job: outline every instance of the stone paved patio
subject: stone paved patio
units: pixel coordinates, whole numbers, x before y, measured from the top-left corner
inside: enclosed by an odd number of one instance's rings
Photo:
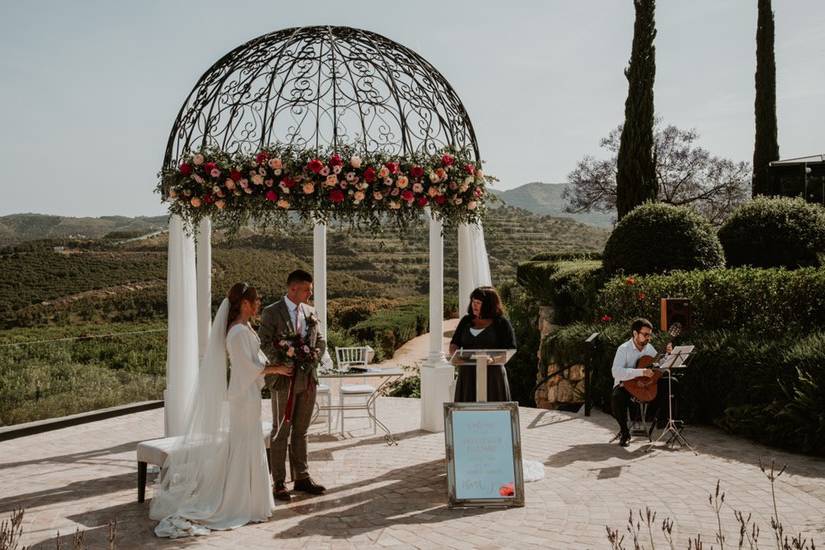
[[[84,529],[91,548],[105,548],[106,522],[118,518],[118,548],[182,547],[234,548],[606,548],[605,524],[624,530],[629,508],[649,507],[676,520],[677,548],[687,548],[687,538],[701,532],[703,541],[713,542],[716,519],[707,499],[719,478],[727,495],[722,515],[732,547],[739,534],[732,512],[734,508],[752,512],[762,528],[762,547],[770,547],[771,486],[757,466],[761,457],[788,464],[788,470],[777,483],[779,510],[787,532],[802,532],[825,545],[825,462],[807,457],[777,452],[708,428],[689,427],[686,433],[700,452],[699,457],[685,450],[656,450],[646,454],[639,442],[626,449],[607,443],[614,431],[612,419],[598,412],[590,418],[563,412],[521,409],[521,426],[525,457],[546,463],[546,479],[526,485],[526,507],[506,510],[451,510],[447,508],[443,434],[418,432],[419,400],[380,398],[377,409],[400,439],[398,447],[389,447],[357,420],[346,423],[358,430],[344,437],[328,435],[320,424],[311,439],[310,454],[312,475],[330,488],[321,498],[301,498],[277,508],[271,521],[201,538],[174,541],[158,540],[152,534],[153,523],[147,518],[148,503],[136,503],[135,443],[162,435],[163,410],[155,410],[40,434],[0,443],[0,514],[4,519],[13,507],[26,507],[24,542],[54,549],[54,536]]]

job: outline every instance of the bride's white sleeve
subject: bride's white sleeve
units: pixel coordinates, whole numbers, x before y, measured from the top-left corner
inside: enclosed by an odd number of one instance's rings
[[[251,385],[255,385],[260,390],[264,385],[263,370],[266,364],[266,357],[261,351],[258,343],[252,336],[245,331],[237,331],[230,335],[227,341],[227,348],[229,355],[231,367],[229,394],[229,398],[246,393]]]

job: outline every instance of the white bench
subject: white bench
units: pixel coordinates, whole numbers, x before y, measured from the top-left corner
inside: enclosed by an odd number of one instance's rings
[[[138,470],[137,486],[138,490],[138,502],[144,502],[147,473],[147,468],[148,464],[152,464],[162,467],[168,455],[168,453],[183,436],[177,436],[145,441],[139,443],[136,450]],[[267,450],[270,448],[272,424],[267,421],[262,421],[261,426],[264,443]],[[270,470],[271,472],[270,455],[267,451],[267,459]]]

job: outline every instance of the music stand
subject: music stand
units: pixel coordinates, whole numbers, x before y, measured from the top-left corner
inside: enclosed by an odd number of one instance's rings
[[[512,357],[516,353],[516,349],[466,349],[460,348],[454,352],[450,359],[450,363],[456,366],[467,365],[476,365],[476,402],[487,402],[487,365],[505,365]]]
[[[660,442],[664,438],[666,434],[670,434],[668,438],[665,442],[666,447],[676,442],[698,455],[696,451],[682,434],[673,417],[672,404],[672,387],[673,369],[680,369],[687,368],[694,346],[676,346],[671,353],[664,358],[663,363],[659,365],[660,369],[668,371],[668,421],[666,426],[656,441],[652,442],[650,445]]]

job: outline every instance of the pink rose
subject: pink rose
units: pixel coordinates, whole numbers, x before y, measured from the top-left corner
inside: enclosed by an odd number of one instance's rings
[[[417,182],[418,183],[413,184],[413,192],[421,194],[424,190],[424,189],[422,184]]]
[[[193,163],[196,165],[200,165],[204,163],[204,156],[199,153],[193,156]]]
[[[465,165],[465,171],[470,175],[474,175],[475,173],[475,166],[471,163],[469,163]]]
[[[219,209],[224,209],[226,204],[224,200],[220,199],[216,201],[215,202],[215,206]]]
[[[408,179],[407,177],[402,175],[398,177],[396,183],[399,188],[406,188],[408,184]]]
[[[470,210],[474,210],[477,208],[478,204],[476,201],[469,201],[467,204],[467,208]]]
[[[218,178],[220,175],[220,170],[216,169],[218,168],[213,168],[210,172],[210,176],[214,178]]]
[[[373,192],[373,198],[375,201],[379,201],[383,200],[383,194],[380,192],[377,191]]]
[[[259,174],[254,174],[251,179],[253,184],[258,186],[263,185],[264,178],[263,176]]]
[[[268,163],[269,167],[274,170],[279,170],[283,167],[281,159],[277,158],[273,158],[268,161]]]
[[[310,182],[304,184],[302,188],[304,193],[308,195],[314,193],[315,189],[314,184]]]
[[[354,169],[358,169],[360,168],[362,163],[362,159],[358,156],[352,156],[350,160],[350,164]]]
[[[382,166],[379,170],[378,172],[378,176],[383,179],[388,177],[387,176],[390,174],[390,170],[386,166]]]
[[[354,199],[356,202],[360,202],[364,200],[365,196],[364,192],[360,191],[356,191],[354,194]]]
[[[435,197],[437,194],[438,196],[438,189],[435,187],[431,187],[427,190],[427,194],[431,197]]]
[[[284,199],[282,199],[277,202],[277,206],[282,209],[288,209],[290,206],[290,202]]]
[[[197,197],[192,197],[190,201],[191,206],[195,208],[199,208],[201,205],[201,200]]]
[[[332,187],[336,186],[338,183],[338,179],[336,175],[332,174],[331,174],[326,177],[325,185]]]

